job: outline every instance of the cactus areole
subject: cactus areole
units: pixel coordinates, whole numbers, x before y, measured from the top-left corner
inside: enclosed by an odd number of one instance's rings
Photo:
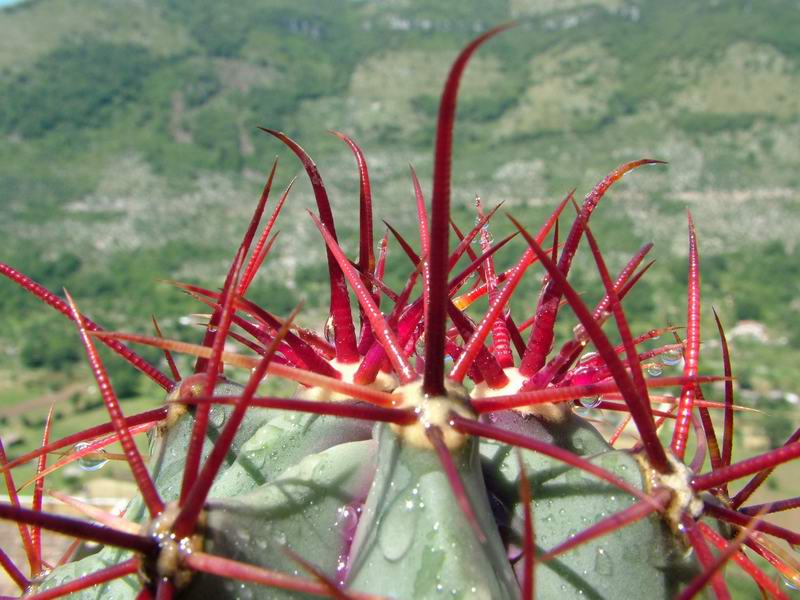
[[[800,534],[769,522],[769,512],[798,506],[797,498],[754,507],[744,504],[775,467],[800,456],[800,431],[777,449],[735,464],[731,459],[734,412],[730,360],[721,323],[724,374],[699,374],[700,294],[698,244],[690,214],[686,340],[649,350],[637,347],[670,329],[653,329],[634,338],[621,303],[650,266],[640,266],[653,244],[642,246],[614,278],[609,272],[588,221],[607,191],[622,175],[657,160],[633,160],[616,167],[587,194],[563,242],[558,239],[559,217],[574,195],[567,194],[535,234],[514,218],[518,257],[505,273],[495,270],[495,256],[514,247],[510,237],[495,243],[488,231],[495,212],[478,210],[478,224],[463,232],[450,220],[451,152],[459,82],[473,52],[506,27],[495,28],[476,38],[456,59],[444,87],[437,123],[430,220],[422,187],[412,171],[420,240],[406,240],[392,228],[397,247],[386,236],[374,250],[371,190],[365,154],[351,137],[336,133],[354,155],[359,176],[359,257],[351,261],[340,248],[327,192],[318,167],[298,143],[279,131],[263,129],[298,156],[311,182],[318,210],[309,216],[325,245],[330,284],[330,318],[323,332],[296,326],[297,312],[281,317],[247,299],[248,288],[270,253],[280,251],[272,232],[289,187],[262,227],[275,171],[274,166],[220,292],[189,284],[177,284],[212,311],[200,345],[163,338],[156,322],[156,337],[107,331],[84,315],[66,291],[64,299],[2,262],[0,273],[74,322],[109,415],[109,422],[51,441],[48,420],[41,447],[9,460],[0,444],[0,465],[10,497],[0,504],[0,518],[16,523],[20,540],[3,541],[0,564],[24,598],[343,598],[583,599],[690,598],[708,586],[719,599],[729,597],[720,569],[731,560],[768,596],[788,597],[757,556],[786,577],[800,579],[790,545],[800,543]],[[42,511],[43,478],[53,469],[97,452],[118,441],[140,491],[121,517],[58,494],[86,517],[81,519]],[[95,346],[102,342],[169,392],[164,405],[137,415],[124,415]],[[592,310],[567,281],[572,259],[584,237],[596,265],[604,297]],[[543,289],[527,314],[511,314],[508,303],[522,278],[543,276]],[[37,459],[32,508],[22,507],[16,492],[15,467]],[[76,540],[57,565],[42,559],[42,536],[53,530]],[[683,371],[646,378],[642,362],[677,353],[686,359]],[[602,434],[573,410],[582,405],[584,412],[624,414],[620,428]],[[581,322],[559,348],[553,345],[555,322],[565,303]],[[297,392],[289,398],[258,395],[259,386],[268,376],[297,382]],[[406,266],[408,278],[402,290],[391,290],[383,279],[388,259]],[[162,349],[170,376],[132,350],[139,343]],[[664,387],[681,391],[672,409],[653,403],[650,393]],[[725,403],[705,402],[703,385],[724,379]],[[180,374],[172,356],[176,351],[197,357],[193,374]],[[628,422],[639,439],[629,451],[613,448]],[[718,441],[708,411],[724,409],[724,437]],[[729,495],[728,482],[752,477],[739,494]],[[150,449],[145,460],[133,438],[145,434]],[[614,347],[604,329],[615,327],[623,344]],[[484,295],[489,307],[480,315],[470,305]],[[671,439],[662,443],[663,423],[675,422]],[[250,377],[237,383],[237,368],[249,370]],[[48,453],[66,454],[48,468]],[[450,245],[450,228],[460,236],[457,245]],[[27,565],[14,560],[22,547]],[[712,468],[701,473],[708,453]]]

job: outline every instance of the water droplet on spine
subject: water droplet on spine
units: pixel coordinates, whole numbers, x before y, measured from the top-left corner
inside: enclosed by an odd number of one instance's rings
[[[656,362],[647,364],[647,371],[648,375],[656,377],[656,376],[660,376],[663,372],[663,364]]]
[[[335,339],[333,318],[331,315],[327,320],[324,326],[324,336],[326,340],[330,343],[334,343]]]
[[[682,353],[680,349],[676,348],[665,353],[662,357],[662,361],[664,365],[669,366],[676,366],[681,363],[682,357]]]
[[[781,574],[784,586],[790,589],[795,591],[800,590],[800,580],[795,579],[783,574]]]
[[[108,462],[108,458],[104,458],[106,454],[105,450],[99,450],[88,454],[77,461],[80,468],[85,471],[96,471],[103,467]],[[73,448],[73,452],[78,452],[87,448],[91,445],[86,442],[78,442]]]

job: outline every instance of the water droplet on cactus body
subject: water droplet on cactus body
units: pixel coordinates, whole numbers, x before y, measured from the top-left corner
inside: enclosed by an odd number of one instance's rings
[[[582,355],[579,362],[582,363],[587,362],[594,359],[598,356],[597,352],[592,351],[586,353]]]
[[[106,451],[101,449],[91,453],[79,459],[78,460],[78,466],[85,471],[95,471],[106,465],[109,459],[105,458]],[[91,444],[84,442],[79,442],[73,448],[73,452],[78,452],[88,448]]]
[[[379,525],[378,542],[386,559],[393,562],[400,560],[410,548],[415,537],[420,511],[414,508],[414,503],[404,494],[400,494]]]
[[[333,318],[331,315],[327,320],[324,326],[324,336],[326,340],[330,343],[334,343],[334,327]]]
[[[680,349],[676,348],[665,353],[662,357],[662,361],[664,365],[669,366],[675,366],[679,364],[682,359],[682,353]]]
[[[604,548],[598,548],[595,557],[595,571],[599,574],[609,576],[613,574],[613,565],[610,557]]]
[[[215,408],[210,411],[209,418],[210,423],[217,429],[221,428],[225,421],[226,415],[224,410],[220,408]]]
[[[600,404],[601,400],[600,396],[581,398],[579,401],[581,405],[585,408],[589,409],[597,407]]]

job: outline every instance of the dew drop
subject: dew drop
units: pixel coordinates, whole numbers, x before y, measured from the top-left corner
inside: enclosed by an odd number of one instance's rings
[[[647,373],[651,376],[660,376],[663,372],[663,365],[658,362],[652,362],[647,365]]]
[[[591,351],[593,352],[588,352],[582,355],[579,362],[582,363],[587,362],[594,359],[598,356],[597,352]]]
[[[215,408],[210,411],[209,416],[209,420],[212,425],[217,429],[221,428],[225,421],[226,417],[225,411],[221,408]]]
[[[333,344],[335,339],[334,330],[334,323],[333,318],[331,315],[327,320],[324,326],[324,337],[328,342]]]
[[[788,577],[787,575],[781,574],[783,581],[784,586],[792,590],[800,590],[800,581],[794,578]]]
[[[98,450],[98,451],[88,454],[77,461],[80,468],[85,471],[95,471],[103,467],[109,460],[105,458],[106,452],[102,449]],[[85,449],[91,445],[86,442],[78,442],[73,448],[73,452],[78,452]]]
[[[595,570],[598,574],[608,576],[613,575],[613,565],[610,557],[604,548],[598,548],[595,557]]]
[[[378,542],[385,558],[393,562],[400,560],[408,551],[415,537],[420,511],[413,508],[413,501],[410,510],[406,504],[405,494],[401,494],[393,503],[379,525],[378,536]]]
[[[582,407],[590,409],[596,407],[600,404],[601,400],[600,396],[595,396],[593,397],[581,398],[579,401]]]
[[[668,351],[662,357],[662,361],[664,365],[669,366],[676,366],[681,362],[682,358],[682,353],[679,348],[675,348]]]

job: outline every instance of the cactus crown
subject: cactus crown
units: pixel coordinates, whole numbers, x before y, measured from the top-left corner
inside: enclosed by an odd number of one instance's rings
[[[725,377],[698,375],[700,292],[699,260],[694,225],[689,214],[689,266],[686,340],[643,352],[636,347],[668,330],[659,328],[634,338],[620,303],[650,265],[640,267],[652,245],[643,246],[613,278],[588,223],[605,192],[626,173],[659,160],[639,159],[613,169],[584,199],[562,244],[557,221],[574,196],[567,194],[536,234],[510,216],[526,248],[512,268],[498,274],[493,257],[511,238],[493,242],[488,227],[496,211],[479,212],[477,224],[464,234],[449,220],[452,137],[459,81],[472,54],[505,26],[478,36],[456,59],[443,90],[437,127],[430,221],[421,185],[411,170],[420,232],[419,249],[389,227],[412,267],[400,293],[382,281],[389,247],[385,236],[375,257],[369,177],[365,156],[352,138],[336,132],[355,155],[361,183],[359,257],[351,262],[340,248],[327,192],[317,166],[296,142],[277,130],[263,129],[299,157],[314,189],[318,215],[310,214],[326,245],[330,284],[330,337],[299,327],[247,299],[247,290],[273,246],[272,228],[289,190],[283,194],[266,226],[259,232],[275,173],[274,165],[220,293],[189,284],[178,285],[213,310],[201,344],[106,331],[82,314],[67,293],[65,301],[4,263],[0,272],[75,322],[109,415],[109,422],[52,442],[9,462],[0,445],[0,462],[11,500],[0,504],[0,517],[17,522],[30,565],[29,576],[1,550],[2,564],[26,598],[83,597],[148,598],[235,598],[242,597],[433,598],[445,592],[459,598],[618,597],[690,598],[709,583],[718,597],[729,597],[718,569],[732,559],[766,592],[780,599],[787,594],[741,550],[745,546],[791,577],[797,577],[797,561],[783,543],[800,544],[800,535],[770,523],[764,514],[798,505],[795,498],[768,506],[743,506],[771,469],[800,455],[797,431],[780,449],[732,464],[733,400],[729,357],[721,325]],[[92,520],[78,520],[40,510],[47,453],[85,443],[66,463],[119,441],[140,491],[121,518],[64,497]],[[95,346],[100,341],[168,391],[164,407],[125,417]],[[613,449],[619,432],[606,439],[571,408],[589,397],[595,410],[625,411],[642,441],[630,452]],[[529,266],[539,262],[546,273],[527,342],[507,306]],[[566,280],[581,239],[586,238],[605,292],[592,310]],[[101,543],[101,550],[51,568],[41,558],[41,529]],[[724,437],[719,445],[701,386],[720,378],[726,381]],[[14,492],[13,467],[39,458],[34,508],[23,508]],[[681,376],[645,378],[643,360],[682,352],[685,364]],[[555,322],[564,301],[581,321],[572,338],[551,353]],[[257,394],[266,376],[287,378],[300,384],[292,399]],[[146,361],[125,343],[148,344],[164,350],[171,377]],[[681,397],[670,411],[653,410],[651,390],[677,385]],[[193,375],[181,376],[170,353],[185,352],[198,357]],[[464,312],[480,296],[488,297],[488,310],[475,321]],[[236,384],[224,368],[241,366],[252,371],[245,385]],[[615,348],[602,326],[613,318],[623,344]],[[665,448],[657,432],[666,421],[674,421],[674,434]],[[140,454],[133,436],[148,433],[149,460]],[[729,495],[728,482],[753,475],[739,494]],[[356,331],[348,285],[358,301],[360,332]],[[687,464],[686,450],[693,430],[697,451]],[[451,272],[465,255],[469,265],[455,277]],[[454,250],[448,241],[451,227],[460,239]],[[238,342],[244,351],[230,352],[228,342]],[[712,470],[700,473],[708,452]],[[423,291],[412,300],[418,281]],[[597,354],[583,354],[590,343]]]

